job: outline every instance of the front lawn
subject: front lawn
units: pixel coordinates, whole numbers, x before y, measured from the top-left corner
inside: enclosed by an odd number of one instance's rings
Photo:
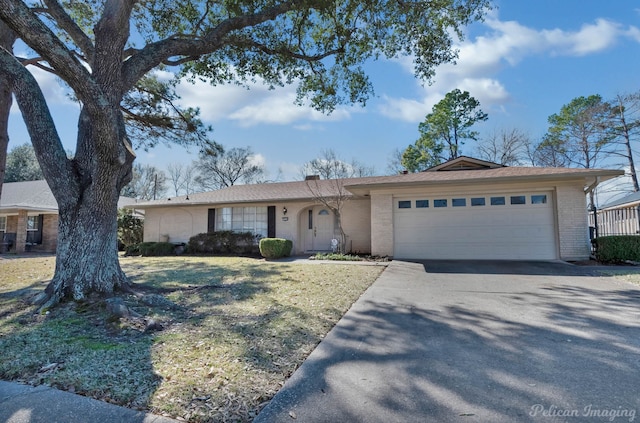
[[[54,258],[37,258],[2,260],[0,266],[0,379],[48,385],[118,404],[192,421],[250,421],[273,395],[351,305],[378,276],[383,268],[378,266],[279,263],[246,258],[179,257],[121,258],[122,267],[144,292],[163,296],[169,300],[148,307],[131,295],[124,300],[137,313],[154,318],[163,326],[161,330],[148,332],[135,320],[108,318],[104,301],[64,304],[47,314],[39,314],[24,300],[43,288],[53,273]]]

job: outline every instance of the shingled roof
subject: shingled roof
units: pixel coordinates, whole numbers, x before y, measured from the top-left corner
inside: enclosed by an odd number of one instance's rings
[[[146,208],[176,205],[226,204],[233,203],[268,202],[292,200],[312,200],[314,196],[310,188],[319,189],[322,195],[329,195],[334,191],[336,180],[314,180],[310,181],[301,181],[274,183],[267,183],[243,185],[236,185],[218,190],[199,193],[193,193],[186,196],[173,197],[138,203],[130,207],[141,208]],[[354,181],[365,182],[371,178],[352,178],[340,181],[345,185]]]
[[[19,210],[25,210],[45,213],[50,212],[56,214],[58,210],[58,206],[54,196],[45,180],[31,181],[4,183],[3,186],[0,201],[0,212],[13,213]],[[121,196],[117,206],[122,207],[129,204],[135,203],[135,199]]]
[[[370,190],[376,188],[438,185],[443,184],[472,184],[496,182],[514,182],[532,180],[549,181],[553,180],[580,179],[584,178],[585,184],[595,177],[599,177],[603,180],[623,175],[623,171],[606,169],[544,168],[536,167],[497,167],[472,170],[429,171],[395,175],[344,179],[341,184],[354,195],[368,195]],[[147,208],[177,205],[192,205],[272,202],[290,200],[310,200],[314,197],[305,181],[271,183],[244,185],[237,185],[213,191],[138,203],[132,207],[138,208]],[[308,182],[317,185],[325,195],[330,195],[335,180],[319,180]]]
[[[33,211],[56,212],[58,209],[57,203],[46,181],[41,180],[29,181],[8,183],[4,183],[3,186],[0,201],[0,211],[24,209]]]

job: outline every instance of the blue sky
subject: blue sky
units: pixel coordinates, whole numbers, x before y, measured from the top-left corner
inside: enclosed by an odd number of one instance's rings
[[[424,86],[413,77],[411,60],[381,61],[366,65],[377,93],[365,107],[341,107],[329,116],[293,104],[295,87],[287,87],[272,91],[259,84],[248,90],[234,86],[211,87],[204,83],[180,85],[183,104],[200,107],[203,119],[214,127],[213,138],[227,148],[250,146],[256,154],[255,160],[264,164],[273,179],[282,171],[281,180],[298,179],[300,165],[319,155],[323,149],[332,149],[346,160],[356,159],[375,168],[380,175],[386,173],[389,157],[395,149],[403,149],[417,138],[417,127],[434,105],[454,88],[468,91],[481,102],[482,109],[489,114],[489,120],[476,127],[484,137],[495,130],[518,128],[537,141],[547,130],[547,118],[575,97],[599,94],[608,99],[619,93],[640,91],[640,5],[636,1],[566,0],[507,1],[501,0],[483,23],[477,23],[468,28],[465,40],[457,43],[460,55],[456,65],[447,64],[438,68],[433,84]],[[34,70],[48,99],[66,147],[74,150],[78,106],[68,101],[56,79]],[[197,155],[175,146],[138,152],[138,161],[164,168],[170,163],[189,164]],[[10,149],[29,140],[15,105],[10,120]],[[474,155],[473,144],[463,146],[462,154]]]

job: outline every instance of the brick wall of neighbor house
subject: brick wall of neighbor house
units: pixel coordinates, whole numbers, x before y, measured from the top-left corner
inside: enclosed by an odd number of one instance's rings
[[[16,240],[15,252],[20,253],[25,252],[27,233],[26,231],[28,214],[26,210],[20,210],[17,217]]]
[[[43,227],[42,244],[32,246],[30,251],[45,252],[55,252],[57,245],[58,217],[58,215],[46,214],[43,217]]]
[[[370,198],[371,200],[371,254],[381,256],[393,256],[393,199],[392,194],[372,194]]]
[[[588,258],[590,254],[588,235],[587,208],[585,195],[581,185],[560,185],[556,187],[556,195],[559,241],[560,259],[569,261],[576,260],[583,260]]]

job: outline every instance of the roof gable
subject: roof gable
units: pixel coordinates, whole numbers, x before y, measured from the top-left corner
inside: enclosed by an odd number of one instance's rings
[[[425,170],[425,172],[442,171],[476,170],[489,169],[504,167],[506,166],[499,164],[466,156],[461,156]]]

